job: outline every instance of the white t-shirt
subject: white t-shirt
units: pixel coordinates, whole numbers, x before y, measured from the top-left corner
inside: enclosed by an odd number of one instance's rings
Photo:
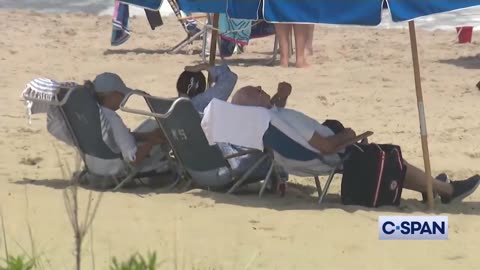
[[[316,120],[300,112],[290,109],[273,107],[272,110],[276,116],[281,119],[299,133],[307,142],[310,141],[314,134],[316,132],[323,137],[333,136],[334,132],[329,128],[321,124]]]
[[[304,147],[313,151],[321,154],[318,150],[312,147],[309,143],[315,132],[324,137],[334,136],[334,132],[329,128],[321,124],[316,120],[300,112],[294,110],[275,107],[271,109],[272,115],[272,124]],[[338,155],[322,155],[324,160],[316,159],[308,161],[300,161],[286,158],[275,152],[274,154],[276,162],[284,167],[289,173],[300,176],[323,175],[330,173],[333,164],[340,162]]]

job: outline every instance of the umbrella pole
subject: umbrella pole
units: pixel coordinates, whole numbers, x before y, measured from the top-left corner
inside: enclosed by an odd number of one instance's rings
[[[217,46],[218,33],[219,19],[219,14],[215,13],[213,17],[213,21],[212,26],[213,26],[210,44],[210,48],[209,63],[211,65],[215,65],[216,54]],[[212,83],[210,74],[209,73],[208,80],[210,86]]]
[[[428,206],[429,210],[433,210],[434,206],[433,195],[433,180],[431,176],[431,169],[429,153],[427,128],[426,123],[424,106],[422,89],[420,73],[420,69],[416,36],[415,25],[414,21],[412,19],[409,23],[409,27],[411,48],[413,61],[415,84],[419,117],[421,137],[425,171],[426,175],[427,191]]]

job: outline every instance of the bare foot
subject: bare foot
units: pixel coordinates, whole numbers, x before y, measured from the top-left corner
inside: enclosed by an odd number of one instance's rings
[[[290,61],[288,60],[291,60],[287,58],[289,57],[280,57],[280,66],[283,67],[288,67]]]
[[[285,59],[281,59],[280,62],[280,66],[283,67],[287,68],[289,67],[289,63],[288,59],[284,60]]]
[[[297,62],[296,65],[297,68],[307,68],[311,66],[305,61],[301,61],[303,62]]]

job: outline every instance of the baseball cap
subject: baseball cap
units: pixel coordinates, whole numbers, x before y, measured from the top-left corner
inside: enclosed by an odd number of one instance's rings
[[[126,86],[122,79],[121,79],[119,75],[118,75],[114,73],[106,72],[96,76],[96,77],[93,81],[94,86],[97,93],[107,93],[116,91],[121,93],[125,95],[133,91],[133,90]]]

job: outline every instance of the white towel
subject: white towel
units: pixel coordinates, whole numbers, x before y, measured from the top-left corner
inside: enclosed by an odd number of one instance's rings
[[[204,116],[201,124],[210,146],[216,143],[228,143],[245,147],[261,150],[263,151],[263,138],[264,134],[268,128],[271,118],[269,110],[265,108],[235,105],[217,99],[213,99],[204,111]]]

